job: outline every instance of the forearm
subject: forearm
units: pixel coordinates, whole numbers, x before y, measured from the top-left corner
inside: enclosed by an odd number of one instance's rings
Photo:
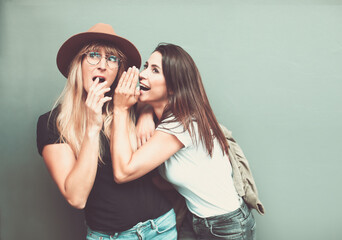
[[[111,143],[111,151],[113,170],[114,179],[117,183],[121,181],[117,179],[122,179],[129,175],[130,175],[130,163],[133,153],[133,152],[129,137],[129,120],[130,122],[129,110],[121,110],[114,109],[114,113],[112,131],[111,138],[112,136]]]
[[[144,113],[148,113],[153,115],[153,109],[151,105],[145,103],[139,102],[136,105],[136,111],[135,109],[137,119],[140,115],[140,114]]]
[[[89,133],[87,130],[84,139],[81,146],[80,152],[74,166],[72,170],[67,177],[65,181],[64,187],[65,193],[65,198],[68,200],[69,204],[77,208],[84,208],[88,198],[90,192],[93,186],[95,180],[97,169],[98,164],[99,144],[99,133]]]

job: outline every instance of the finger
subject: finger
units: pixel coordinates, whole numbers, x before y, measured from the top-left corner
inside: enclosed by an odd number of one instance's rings
[[[104,88],[106,88],[108,83],[109,82],[105,81],[104,82],[97,84],[93,90],[94,94],[95,93],[103,89]]]
[[[112,89],[109,87],[105,87],[107,88],[102,88],[97,90],[95,93],[96,95],[101,96],[103,97],[105,93],[110,91]]]
[[[102,82],[104,83],[97,84],[97,86],[90,91],[89,94],[90,95],[89,104],[92,106],[96,106],[96,105],[100,99],[101,98],[105,96],[103,95],[111,89],[106,87],[107,83],[107,81]]]
[[[135,93],[137,85],[138,85],[139,75],[139,70],[135,67],[134,66],[134,70],[132,78],[132,82],[130,88],[131,89],[133,93]]]
[[[100,98],[103,98],[107,92],[108,92],[112,89],[110,88],[102,88],[104,89],[100,89],[97,94],[99,97],[98,101]]]
[[[124,85],[125,87],[126,92],[131,95],[134,95],[135,91],[135,86],[137,83],[138,79],[136,79],[138,76],[138,71],[134,65],[133,68],[130,68],[126,76]],[[134,84],[135,81],[135,85]]]
[[[138,85],[132,85],[136,87],[132,90],[135,92],[133,92],[135,100],[138,101],[138,100],[140,96],[140,86]]]
[[[88,91],[89,96],[90,95],[94,93],[92,92],[96,91],[94,90],[97,89],[100,84],[101,86],[101,83],[99,83],[99,78],[97,77],[93,82],[90,87]]]
[[[92,83],[90,87],[90,88],[94,88],[99,82],[99,77],[96,77],[94,81]]]
[[[97,77],[92,83],[89,88],[89,92],[92,91],[95,87],[96,89],[96,85],[97,86],[99,82],[99,78]]]
[[[136,86],[135,90],[134,95],[136,98],[137,100],[139,98],[140,94],[140,87],[138,86]]]
[[[144,145],[146,143],[146,139],[147,138],[143,137],[141,139],[141,145]]]
[[[93,96],[94,98],[93,93],[92,95],[94,89],[97,85],[99,81],[99,78],[96,78],[95,81],[93,81],[89,88],[86,100],[86,104],[88,104],[93,101]]]
[[[127,72],[127,74],[126,74],[124,79],[122,85],[124,88],[127,88],[128,82],[131,76],[132,70],[132,68],[130,67]]]
[[[126,76],[127,72],[125,71],[124,71],[121,76],[118,83],[117,88],[121,88],[123,84],[125,76]]]
[[[101,98],[98,102],[96,106],[96,108],[101,108],[101,110],[104,104],[105,103],[113,99],[111,98],[113,97],[109,97],[108,96]]]
[[[151,134],[147,134],[146,137],[146,142],[151,138]]]
[[[141,145],[141,141],[139,137],[137,137],[137,148],[139,148],[143,145]]]
[[[136,72],[136,68],[137,67],[133,66],[131,72],[131,73],[128,80],[127,85],[128,89],[131,90],[131,87],[133,83]]]

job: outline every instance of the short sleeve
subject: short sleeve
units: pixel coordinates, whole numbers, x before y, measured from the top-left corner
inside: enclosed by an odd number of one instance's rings
[[[59,139],[60,137],[59,133],[57,129],[56,122],[57,113],[54,109],[52,112],[48,112],[40,116],[37,123],[36,141],[39,154],[42,155],[42,152],[45,145],[59,143]]]
[[[156,129],[157,130],[165,132],[170,134],[176,136],[179,141],[185,146],[183,147],[188,147],[192,145],[193,145],[192,139],[188,131],[184,131],[184,129],[183,125],[179,122],[172,122],[169,121],[165,122],[160,123]]]

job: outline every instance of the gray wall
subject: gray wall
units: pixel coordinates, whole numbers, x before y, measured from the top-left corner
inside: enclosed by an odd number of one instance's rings
[[[144,62],[158,42],[169,42],[181,45],[193,56],[201,72],[210,101],[219,121],[231,129],[248,157],[259,189],[259,193],[267,212],[265,216],[256,215],[259,240],[302,240],[341,239],[340,223],[341,178],[342,88],[342,1],[315,0],[267,1],[256,0],[244,1],[221,0],[181,1],[133,1],[113,0],[103,1],[1,0],[0,5],[0,128],[1,133],[0,192],[0,240],[25,239],[81,239],[84,234],[83,213],[69,206],[60,195],[36,149],[35,134],[37,117],[50,109],[64,86],[65,80],[58,71],[55,62],[56,54],[61,44],[71,35],[86,30],[97,22],[111,23],[118,34],[133,41],[141,52]]]

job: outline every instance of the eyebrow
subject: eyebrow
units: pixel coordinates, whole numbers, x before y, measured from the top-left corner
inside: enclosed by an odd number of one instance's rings
[[[161,69],[161,67],[156,64],[152,64],[151,67],[155,67]],[[144,63],[148,66],[149,66],[149,62],[147,61]]]
[[[96,47],[88,50],[90,51],[88,52],[96,52],[101,54],[100,51],[100,47]],[[106,52],[105,50],[105,55],[107,56],[111,55],[116,56],[113,51],[110,51]]]
[[[155,67],[161,69],[158,65],[154,64],[150,65],[153,67]]]

